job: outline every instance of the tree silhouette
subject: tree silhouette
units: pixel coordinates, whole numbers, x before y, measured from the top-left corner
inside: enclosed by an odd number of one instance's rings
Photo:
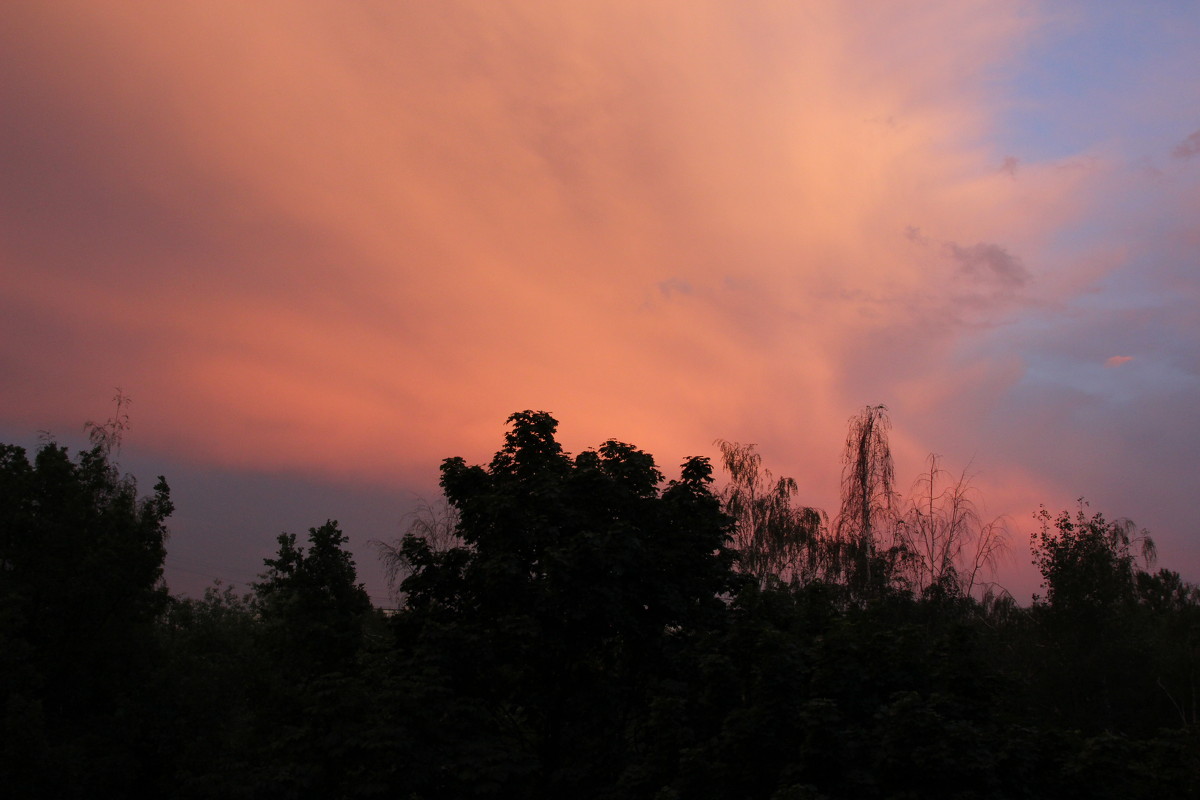
[[[840,549],[840,569],[849,583],[860,590],[882,584],[890,578],[889,558],[880,558],[879,548],[884,532],[889,532],[894,515],[894,468],[888,438],[890,423],[885,405],[865,407],[851,419],[844,452],[841,486],[841,508],[835,524],[835,533]],[[887,552],[882,555],[890,557],[895,553]]]
[[[804,518],[795,482],[771,475],[753,446],[719,442],[731,483],[717,495],[709,461],[689,457],[668,481],[649,454],[615,438],[572,456],[557,442],[557,421],[544,411],[513,414],[500,451],[483,466],[452,457],[441,464],[447,509],[413,517],[392,557],[403,560],[402,607],[387,617],[371,610],[342,531],[332,519],[302,538],[284,533],[251,597],[214,589],[201,600],[168,597],[161,579],[170,496],[164,480],[146,498],[112,464],[109,435],[75,458],[48,441],[31,461],[20,447],[0,446],[0,770],[10,795],[35,798],[110,796],[235,797],[748,798],[820,797],[1200,797],[1200,590],[1169,570],[1149,571],[1155,548],[1144,530],[1088,512],[1040,513],[1031,546],[1046,592],[1026,609],[1009,598],[973,598],[968,589],[988,550],[965,475],[949,476],[932,456],[898,520],[882,408],[872,406],[853,419],[845,453],[843,506],[832,538]],[[741,572],[734,569],[731,533],[743,549]]]
[[[411,537],[413,546],[422,547],[431,558],[466,545],[457,532],[459,520],[457,511],[443,500],[440,504],[436,506],[424,501],[408,515],[404,533],[399,541],[392,543],[377,540],[372,542],[376,548],[383,563],[391,595],[394,601],[403,604],[404,594],[400,587],[418,566],[405,550],[404,542]]]
[[[1081,498],[1079,508],[1073,518],[1066,510],[1054,518],[1044,506],[1035,516],[1041,527],[1031,538],[1032,561],[1042,574],[1046,591],[1045,602],[1052,607],[1067,610],[1085,609],[1100,610],[1135,601],[1139,572],[1138,562],[1148,568],[1157,556],[1154,542],[1145,530],[1139,532],[1131,520],[1107,521],[1100,512],[1087,517],[1084,509],[1086,505]]]
[[[275,558],[265,560],[267,570],[253,587],[257,602],[265,619],[274,623],[283,664],[310,675],[334,669],[351,658],[360,645],[364,618],[371,608],[370,600],[362,584],[357,581],[356,567],[351,554],[345,548],[347,540],[335,521],[329,520],[320,527],[309,529],[307,550],[296,545],[296,534],[283,533],[278,536],[279,550]]]
[[[161,475],[151,496],[139,498],[134,478],[117,473],[102,442],[71,460],[65,448],[47,441],[30,464],[23,447],[0,445],[0,654],[0,697],[3,701],[3,729],[25,731],[20,737],[3,735],[0,758],[10,789],[20,795],[68,797],[94,793],[132,795],[147,763],[151,733],[137,723],[149,699],[145,689],[159,664],[153,624],[169,599],[161,579],[167,533],[165,521],[173,511],[169,488]],[[22,781],[33,772],[38,775],[38,792]],[[105,730],[103,739],[95,741],[96,730]]]
[[[512,796],[593,796],[616,781],[631,752],[626,730],[644,711],[652,677],[660,672],[667,654],[724,614],[723,597],[733,592],[732,553],[727,549],[729,521],[711,490],[711,466],[703,457],[685,460],[679,479],[666,484],[651,455],[614,439],[571,458],[556,440],[557,421],[545,412],[525,411],[511,415],[504,445],[487,466],[469,466],[459,457],[442,464],[442,488],[457,515],[462,546],[435,553],[426,539],[409,532],[400,548],[413,573],[401,584],[408,605],[394,618],[400,640],[424,665],[434,664],[463,714],[486,713],[472,735],[443,755],[453,764],[462,746],[497,754],[492,774]]]
[[[906,563],[915,590],[924,591],[934,587],[968,597],[984,580],[984,576],[994,574],[998,560],[1005,550],[1007,534],[1004,519],[997,519],[984,523],[973,500],[970,479],[965,471],[956,476],[941,467],[937,455],[931,453],[927,460],[927,468],[914,483],[904,513],[895,526],[897,542],[904,548],[907,558]]]
[[[789,477],[776,478],[762,463],[762,458],[753,445],[717,440],[729,482],[720,492],[723,508],[734,520],[734,545],[739,554],[738,569],[756,578],[761,588],[774,579],[785,583],[809,581],[819,574],[822,566],[822,535],[826,520],[824,513],[815,508],[795,504],[794,499],[799,490],[796,481]]]

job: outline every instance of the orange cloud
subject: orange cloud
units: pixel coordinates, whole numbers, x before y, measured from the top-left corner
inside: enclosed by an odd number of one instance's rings
[[[1133,356],[1122,356],[1118,355],[1107,358],[1105,362],[1105,366],[1110,368],[1114,367],[1118,367],[1133,360]]]
[[[402,483],[451,454],[487,459],[506,414],[527,407],[555,411],[573,450],[619,435],[648,449],[668,467],[720,437],[766,443],[779,471],[796,475],[828,507],[836,492],[836,461],[847,417],[865,403],[886,402],[922,433],[898,434],[901,448],[917,459],[946,415],[972,420],[960,401],[1021,380],[1020,358],[973,351],[1025,304],[1059,302],[1077,290],[1083,263],[1064,268],[1052,245],[1059,230],[1085,213],[1107,162],[1072,171],[1022,158],[1019,169],[1001,169],[988,137],[1003,98],[988,76],[1016,57],[1036,20],[1027,6],[1000,2],[876,6],[868,16],[837,3],[280,3],[131,4],[107,2],[22,7],[0,38],[0,66],[15,127],[4,158],[20,165],[0,218],[0,268],[8,300],[55,331],[72,330],[70,346],[27,339],[3,356],[27,372],[0,390],[11,417],[44,427],[96,416],[94,396],[119,383],[138,400],[139,428],[158,447],[209,463]]]

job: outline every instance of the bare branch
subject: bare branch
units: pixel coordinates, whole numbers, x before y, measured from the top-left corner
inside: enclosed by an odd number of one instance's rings
[[[376,547],[384,566],[390,592],[395,600],[399,601],[401,593],[399,587],[412,572],[413,566],[403,552],[403,540],[410,536],[423,540],[428,546],[430,551],[436,554],[444,553],[454,548],[467,546],[458,533],[458,512],[444,500],[435,505],[421,499],[416,509],[405,515],[404,532],[400,538],[390,543],[374,539],[371,544]]]

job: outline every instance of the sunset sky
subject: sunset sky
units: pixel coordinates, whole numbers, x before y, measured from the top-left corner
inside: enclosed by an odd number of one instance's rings
[[[1001,579],[1023,603],[1037,584],[1026,545],[1039,503],[1060,510],[1086,495],[1093,508],[1151,529],[1163,565],[1200,580],[1200,311],[1200,4],[1163,2],[645,2],[119,2],[5,3],[0,29],[0,438],[32,448],[42,429],[75,448],[85,420],[109,417],[116,386],[134,399],[121,462],[147,489],[164,472],[177,497],[166,574],[172,590],[197,595],[215,576],[245,587],[275,548],[274,536],[340,519],[377,603],[387,594],[369,539],[395,539],[418,498],[436,499],[437,465],[448,455],[485,463],[501,442],[507,415],[525,408],[552,411],[572,453],[614,437],[649,450],[669,477],[687,455],[715,455],[714,438],[757,443],[774,472],[796,477],[804,501],[835,511],[846,421],[866,403],[888,405],[899,486],[907,489],[930,451],[955,470],[969,468],[988,516],[1010,515],[1014,544]]]

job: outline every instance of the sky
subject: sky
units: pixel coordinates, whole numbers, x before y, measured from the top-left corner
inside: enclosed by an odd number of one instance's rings
[[[552,412],[572,453],[616,437],[651,452],[669,478],[686,456],[716,454],[714,439],[756,443],[769,469],[797,478],[803,501],[836,512],[846,422],[864,405],[887,405],[899,488],[915,480],[928,453],[971,475],[983,513],[1010,519],[1011,549],[999,579],[1021,601],[1038,587],[1027,546],[1039,504],[1061,510],[1086,497],[1092,509],[1151,530],[1162,565],[1200,582],[1200,529],[1190,503],[1200,492],[1200,6],[1194,3],[717,1],[409,2],[318,0],[182,3],[102,1],[4,5],[0,27],[0,440],[35,447],[41,430],[76,448],[85,421],[111,417],[116,387],[133,400],[120,463],[148,488],[165,473],[177,502],[165,575],[173,591],[198,596],[215,577],[245,588],[275,549],[275,536],[339,519],[372,596],[384,604],[388,589],[370,541],[396,539],[418,503],[437,501],[438,464],[451,455],[484,464],[501,443],[508,414],[528,408]]]

